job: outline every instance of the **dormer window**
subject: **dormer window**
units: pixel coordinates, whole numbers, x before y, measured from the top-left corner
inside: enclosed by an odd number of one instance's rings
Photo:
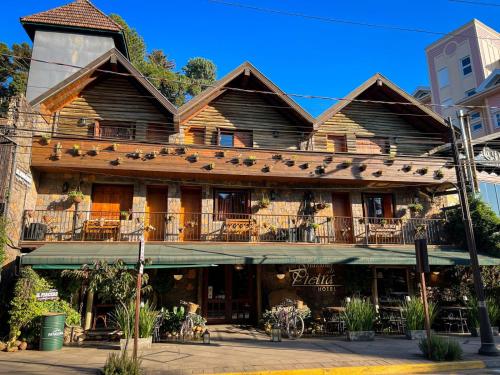
[[[253,133],[250,131],[239,131],[223,129],[218,129],[218,145],[224,147],[253,147]]]

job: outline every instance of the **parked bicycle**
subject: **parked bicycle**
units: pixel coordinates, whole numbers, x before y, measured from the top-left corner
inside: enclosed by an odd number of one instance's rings
[[[290,299],[285,299],[281,304],[277,306],[276,319],[282,331],[287,333],[288,338],[293,340],[298,339],[303,335],[304,329],[304,321],[301,315],[301,311],[298,307],[298,301],[294,301]]]
[[[186,314],[181,326],[180,331],[180,336],[182,340],[192,339],[194,335],[194,331],[195,323],[194,318],[200,306],[192,302],[188,302],[181,300],[179,305],[186,306]]]

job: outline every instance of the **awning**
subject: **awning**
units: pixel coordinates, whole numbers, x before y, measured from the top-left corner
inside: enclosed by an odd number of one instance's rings
[[[234,264],[340,264],[363,265],[415,265],[415,255],[412,246],[393,246],[363,247],[334,244],[326,245],[300,245],[284,243],[269,244],[255,243],[147,243],[145,249],[145,257],[150,261],[148,268],[206,267],[211,265]],[[120,259],[130,266],[137,264],[138,243],[119,243],[73,242],[71,243],[54,243],[46,244],[28,254],[24,255],[21,260],[21,265],[30,265],[35,268],[54,269],[77,268],[84,264],[91,264],[97,260],[104,260],[110,263]],[[431,265],[469,265],[469,253],[456,249],[431,247],[429,251],[429,261]],[[481,265],[500,265],[500,259],[482,255],[478,257]]]

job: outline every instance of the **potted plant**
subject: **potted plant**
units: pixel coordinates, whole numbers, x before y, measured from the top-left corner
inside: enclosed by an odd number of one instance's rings
[[[144,154],[143,153],[142,149],[136,149],[134,153],[134,158],[137,159],[142,159]]]
[[[148,159],[153,159],[157,158],[157,157],[159,154],[160,153],[156,150],[155,150],[151,152],[147,155]]]
[[[270,203],[270,199],[266,196],[262,196],[262,197],[258,202],[259,209],[260,208],[265,208],[269,207]]]
[[[310,163],[303,163],[301,166],[302,169],[308,169],[310,167]]]
[[[288,166],[294,166],[296,164],[297,156],[293,155],[289,158],[287,165],[288,163]]]
[[[224,150],[219,150],[221,151],[217,151],[216,154],[217,157],[224,158],[226,154],[226,151]]]
[[[326,169],[324,165],[319,165],[321,166],[318,166],[316,170],[317,174],[320,174],[321,175],[326,173]]]
[[[123,159],[120,157],[118,157],[118,158],[112,161],[111,163],[114,165],[119,165],[123,164]]]
[[[382,170],[378,170],[373,174],[377,177],[378,177],[382,176],[383,172]]]
[[[435,169],[434,176],[437,179],[442,179],[444,176],[444,174],[442,170],[440,169],[436,170]]]
[[[134,318],[135,304],[133,300],[127,305],[123,306],[119,304],[113,313],[112,318],[116,324],[120,329],[122,333],[122,337],[120,340],[120,347],[122,351],[132,349],[132,345],[127,345],[130,339],[133,338],[134,326]],[[138,350],[150,349],[152,344],[152,338],[156,320],[158,313],[148,301],[139,309],[139,321],[138,344]]]
[[[346,326],[346,332],[347,340],[352,341],[371,341],[375,338],[374,325],[375,317],[376,313],[373,304],[367,300],[356,297],[344,305],[345,309],[343,316]]]
[[[282,154],[274,154],[273,157],[274,160],[282,160],[283,158]]]
[[[313,243],[316,242],[317,239],[316,232],[318,230],[320,226],[318,223],[312,222],[308,224],[308,225],[306,228],[306,238],[307,242]]]
[[[367,168],[367,164],[363,163],[358,166],[358,170],[361,172],[365,171]]]
[[[130,220],[131,214],[131,212],[129,211],[122,211],[121,210],[120,215],[121,220]]]
[[[215,163],[210,163],[206,165],[206,169],[209,170],[213,170],[215,167]]]
[[[256,156],[252,155],[251,155],[246,158],[246,164],[250,166],[256,164],[257,160]]]
[[[417,170],[417,172],[418,174],[423,175],[427,174],[428,172],[428,167],[424,167]]]
[[[163,153],[161,154],[168,155],[170,154],[170,149],[167,147],[163,147],[161,151]]]
[[[80,156],[82,155],[82,151],[80,147],[80,145],[76,144],[74,144],[72,148],[73,155],[76,156]]]
[[[405,172],[410,172],[412,170],[413,166],[411,164],[407,164],[403,166],[402,169]]]
[[[199,159],[199,154],[197,153],[192,153],[194,154],[190,155],[189,160],[193,162],[197,162]]]
[[[113,151],[117,151],[119,146],[119,144],[117,143],[113,143],[111,146],[111,150]]]
[[[99,145],[95,145],[92,147],[91,154],[95,156],[99,155],[100,151],[100,147]]]
[[[84,198],[84,194],[79,190],[75,190],[77,189],[70,191],[67,194],[68,199],[69,199],[74,203],[80,203],[82,202]]]
[[[266,172],[270,172],[272,170],[272,166],[267,164],[265,166],[264,164],[263,171]]]
[[[345,169],[351,166],[352,164],[352,160],[344,160],[340,163],[340,167]]]
[[[408,205],[408,210],[409,208],[410,212],[417,214],[420,214],[424,209],[423,205],[420,203],[416,202]]]
[[[422,302],[419,298],[414,298],[401,305],[402,309],[403,317],[406,322],[406,333],[405,331],[406,338],[412,340],[426,338],[425,323],[425,313],[424,306]],[[436,314],[436,309],[434,304],[431,301],[428,306],[429,311],[430,322],[431,326]]]
[[[62,156],[62,147],[61,143],[58,142],[55,147],[55,152],[54,157],[56,160],[60,160]]]
[[[51,135],[49,134],[43,134],[41,137],[41,143],[45,145],[49,145],[51,141]]]
[[[384,162],[384,164],[388,166],[392,166],[393,165],[395,161],[395,157],[394,155],[390,155]]]
[[[188,150],[188,148],[186,147],[180,147],[182,148],[178,149],[178,153],[181,154],[187,154]]]
[[[500,307],[496,300],[495,299],[490,297],[486,299],[486,303],[489,317],[491,322],[492,330],[493,335],[498,336],[499,334],[499,328],[498,324],[500,321]]]

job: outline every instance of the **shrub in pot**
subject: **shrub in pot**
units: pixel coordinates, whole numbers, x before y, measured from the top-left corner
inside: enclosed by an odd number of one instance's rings
[[[120,347],[122,351],[131,349],[133,347],[128,343],[134,336],[134,321],[135,305],[134,301],[130,301],[127,305],[121,305],[117,306],[112,316],[113,320],[119,327],[122,332],[122,337],[120,340]],[[153,332],[154,331],[155,323],[158,313],[148,301],[140,308],[139,315],[139,323],[138,346],[138,350],[151,348]]]
[[[412,340],[417,339],[421,339],[426,337],[425,324],[425,313],[424,306],[422,302],[419,298],[414,298],[409,301],[405,302],[402,306],[403,312],[403,316],[406,321],[406,331],[405,333],[407,338]],[[430,321],[431,327],[436,314],[436,310],[435,305],[431,302],[428,304]]]
[[[77,190],[73,190],[69,192],[68,193],[67,195],[70,200],[75,203],[80,203],[82,202],[84,198],[84,194],[81,191]]]
[[[376,312],[373,305],[369,300],[355,297],[349,302],[345,304],[345,310],[343,313],[343,317],[345,322],[347,334],[347,339],[350,341],[370,341],[374,339],[375,332],[374,331],[374,324]]]
[[[102,373],[105,375],[116,375],[120,374],[135,375],[139,375],[143,374],[141,367],[141,360],[128,355],[124,352],[119,354],[117,353],[111,353],[108,357],[104,366]]]
[[[431,353],[429,353],[428,339],[422,339],[419,343],[419,347],[423,354],[425,358],[435,361],[456,361],[461,359],[463,353],[462,349],[457,341],[453,339],[435,335],[431,335],[430,341]]]
[[[467,314],[467,323],[472,336],[475,337],[479,336],[480,332],[479,327],[480,326],[479,319],[479,312],[477,299],[474,297],[469,297],[467,304],[468,309]],[[494,298],[487,298],[486,301],[487,308],[493,335],[498,335],[499,330],[498,326],[500,319],[500,307]]]

